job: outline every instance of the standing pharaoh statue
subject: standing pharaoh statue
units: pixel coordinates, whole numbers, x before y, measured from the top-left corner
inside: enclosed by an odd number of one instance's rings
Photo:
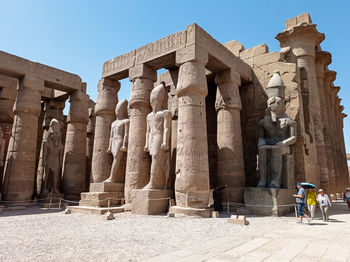
[[[116,119],[111,125],[109,145],[107,152],[113,154],[113,161],[109,178],[104,181],[104,183],[124,183],[125,177],[126,154],[128,141],[129,124],[128,113],[128,104],[127,100],[123,99],[117,105],[115,109]]]
[[[266,116],[259,123],[259,138],[258,147],[259,153],[258,160],[258,164],[260,176],[258,187],[277,188],[281,188],[283,179],[281,174],[288,173],[283,171],[286,168],[283,156],[291,153],[291,148],[289,147],[297,141],[297,124],[285,113],[286,109],[285,104],[285,87],[281,78],[279,71],[275,70],[269,82],[266,91],[268,96],[267,105],[268,110]]]
[[[149,183],[143,189],[166,189],[169,172],[169,154],[170,142],[171,120],[171,114],[170,110],[165,110],[164,107],[167,97],[167,93],[165,89],[164,82],[153,89],[150,95],[150,101],[152,109],[152,112],[147,115],[147,127],[145,147],[144,150],[150,154],[152,159]]]
[[[48,133],[47,139],[43,143],[43,156],[42,165],[44,170],[42,186],[41,190],[41,194],[47,194],[51,193],[60,194],[59,190],[60,182],[60,171],[62,166],[63,146],[61,142],[62,137],[61,132],[61,125],[57,119],[53,118],[50,123]]]

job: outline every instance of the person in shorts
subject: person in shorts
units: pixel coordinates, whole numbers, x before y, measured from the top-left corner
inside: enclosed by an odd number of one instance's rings
[[[302,183],[297,183],[297,185],[296,185],[298,190],[297,194],[293,194],[293,198],[294,196],[296,199],[297,208],[299,219],[300,217],[300,222],[297,222],[301,224],[303,223],[303,218],[306,218],[308,222],[309,225],[311,221],[311,218],[306,215],[308,214],[305,214],[304,209],[306,202],[306,194],[304,189],[301,184]]]
[[[346,190],[344,194],[344,200],[347,204],[350,212],[350,187],[349,187],[347,188],[346,189]]]

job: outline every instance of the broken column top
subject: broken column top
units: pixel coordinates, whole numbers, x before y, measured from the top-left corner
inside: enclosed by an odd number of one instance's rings
[[[312,21],[309,13],[303,13],[298,16],[291,18],[285,21],[285,28],[288,29],[295,26],[303,23],[312,24]]]

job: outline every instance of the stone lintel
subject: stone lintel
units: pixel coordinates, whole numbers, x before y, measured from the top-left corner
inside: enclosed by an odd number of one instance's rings
[[[77,75],[66,72],[49,66],[34,62],[2,51],[0,51],[0,73],[4,74],[8,76],[20,78],[24,75],[34,75],[45,82],[45,86],[59,89],[66,92],[74,90],[80,90],[81,86],[81,78]]]
[[[231,69],[230,69],[223,71],[216,74],[215,77],[215,83],[218,85],[225,83],[231,82],[232,83],[236,83],[238,87],[239,86],[241,85],[241,81],[240,76],[238,73]]]
[[[312,24],[312,21],[310,16],[309,13],[305,12],[307,13],[303,13],[298,16],[291,18],[285,21],[285,28],[288,29],[299,24],[305,23]]]
[[[247,59],[251,58],[258,55],[269,53],[269,49],[267,45],[266,44],[262,44],[245,50],[241,52],[240,51],[239,57],[244,60]]]
[[[205,65],[208,63],[208,53],[206,50],[195,44],[191,45],[176,51],[176,63],[178,64],[182,64],[186,62],[197,62],[202,64]]]
[[[236,56],[239,57],[240,53],[245,50],[244,46],[239,42],[237,40],[233,40],[223,44],[224,46]]]
[[[129,79],[130,81],[134,81],[137,78],[144,78],[152,80],[154,83],[157,79],[157,71],[150,67],[145,64],[139,64],[141,65],[136,65],[136,66],[129,69]]]

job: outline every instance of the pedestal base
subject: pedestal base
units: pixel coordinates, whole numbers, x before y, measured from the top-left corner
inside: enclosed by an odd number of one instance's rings
[[[167,213],[169,204],[169,200],[171,196],[172,190],[152,190],[136,189],[132,191],[131,198],[131,212],[135,214],[150,215],[162,214]]]
[[[170,208],[169,213],[180,214],[182,214],[188,216],[197,216],[205,218],[210,218],[211,216],[211,212],[215,210],[212,208],[195,208],[187,207],[173,206],[171,207]]]
[[[269,188],[265,188],[251,187],[249,188],[245,188],[244,199],[246,206],[251,213],[256,215],[271,216],[281,216],[289,214],[294,211],[295,199],[292,195],[296,193],[295,189]]]
[[[117,213],[124,212],[124,208],[122,207],[112,207],[108,209],[107,207],[102,207],[84,206],[68,206],[67,209],[74,213],[91,214],[102,215],[108,212],[108,211],[112,213]]]
[[[90,183],[90,192],[81,193],[81,199],[79,202],[79,206],[98,207],[108,207],[108,201],[109,203],[110,207],[115,206],[121,205],[123,201],[124,193],[124,184],[118,183]]]

